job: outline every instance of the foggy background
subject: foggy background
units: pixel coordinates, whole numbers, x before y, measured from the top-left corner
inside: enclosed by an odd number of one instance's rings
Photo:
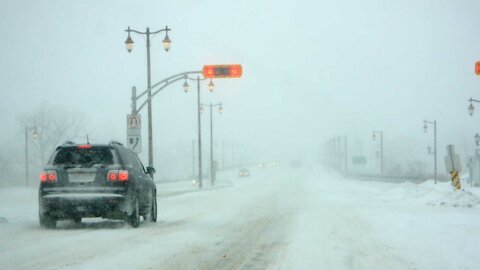
[[[77,143],[86,142],[87,133],[91,142],[104,143],[113,139],[126,143],[126,114],[130,112],[131,87],[135,85],[140,93],[147,85],[145,37],[131,34],[135,43],[131,54],[124,49],[127,35],[124,31],[128,26],[140,31],[170,28],[171,50],[166,53],[162,47],[163,32],[151,39],[152,84],[170,75],[191,70],[200,70],[204,64],[243,64],[243,77],[239,79],[216,79],[214,93],[208,93],[206,81],[202,85],[202,103],[223,102],[224,114],[214,113],[214,133],[217,144],[216,159],[221,160],[221,143],[242,145],[247,161],[303,159],[317,162],[320,146],[334,136],[348,136],[350,155],[366,155],[371,170],[378,169],[375,153],[379,142],[371,139],[372,130],[384,130],[385,168],[395,163],[405,164],[416,160],[425,162],[427,173],[433,170],[433,157],[427,154],[426,146],[433,144],[433,126],[425,135],[422,120],[437,120],[439,173],[444,173],[445,145],[454,144],[461,157],[465,171],[465,157],[475,151],[474,134],[480,131],[480,116],[477,110],[472,117],[467,114],[468,98],[479,98],[480,80],[474,73],[474,63],[480,59],[479,1],[246,1],[89,1],[2,1],[0,12],[0,33],[3,41],[0,56],[1,100],[0,162],[6,179],[24,183],[24,125],[33,126],[31,120],[46,108],[58,119],[65,119],[75,130],[70,137]],[[188,177],[192,169],[191,148],[197,132],[195,83],[190,82],[190,91],[185,95],[181,81],[168,87],[153,99],[154,163],[159,179]],[[31,178],[34,183],[42,164],[37,141],[30,139]],[[204,157],[209,154],[209,120],[207,109],[202,117]],[[143,146],[142,161],[147,165],[147,108],[141,111],[143,123]]]

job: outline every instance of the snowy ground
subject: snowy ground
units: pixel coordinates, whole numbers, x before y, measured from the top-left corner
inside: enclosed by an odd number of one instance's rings
[[[35,189],[13,188],[0,189],[0,269],[238,269],[436,269],[480,269],[480,261],[476,257],[480,243],[480,191],[467,186],[465,191],[453,192],[448,183],[434,185],[431,181],[421,184],[404,183],[398,184],[347,179],[326,170],[292,169],[284,166],[264,169],[252,169],[250,178],[238,178],[235,171],[223,173],[217,188],[199,191],[188,181],[158,185],[159,223],[144,223],[136,230],[121,222],[90,218],[78,226],[69,221],[61,222],[56,230],[46,230],[39,227],[37,219],[37,195]]]

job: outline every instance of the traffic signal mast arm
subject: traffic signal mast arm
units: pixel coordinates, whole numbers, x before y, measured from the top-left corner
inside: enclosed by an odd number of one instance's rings
[[[187,72],[184,72],[173,75],[162,80],[153,85],[137,96],[136,97],[134,93],[132,96],[132,114],[136,114],[140,112],[143,107],[148,103],[148,97],[138,108],[137,110],[136,105],[136,101],[148,93],[149,90],[153,90],[155,88],[160,85],[163,85],[158,89],[152,93],[151,98],[152,98],[158,93],[166,87],[171,84],[178,81],[183,79],[190,74],[200,74],[203,72],[201,71],[191,71]]]
[[[467,101],[471,102],[475,102],[480,103],[480,100],[476,100],[476,99],[471,98]]]
[[[141,111],[144,106],[148,104],[149,99],[146,100],[137,108],[136,104],[137,100],[157,87],[161,85],[161,87],[151,94],[150,99],[169,85],[177,81],[184,79],[191,79],[187,76],[190,74],[203,74],[204,79],[209,78],[209,79],[216,78],[240,78],[242,75],[242,66],[238,64],[234,64],[232,65],[205,65],[202,71],[191,71],[179,73],[166,78],[160,81],[148,88],[143,92],[137,96],[136,94],[136,90],[132,89],[132,114],[136,114]],[[132,32],[143,34],[143,33],[138,31],[127,29]],[[158,32],[165,31],[169,31],[165,29],[157,31]],[[209,85],[213,88],[213,84]]]

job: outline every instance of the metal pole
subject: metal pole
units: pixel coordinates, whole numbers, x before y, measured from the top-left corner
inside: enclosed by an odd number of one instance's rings
[[[344,142],[345,158],[345,173],[348,173],[348,158],[347,143],[347,136],[344,136]]]
[[[244,149],[245,146],[244,145],[240,145],[240,150],[239,148],[240,152],[239,154],[240,158],[240,167],[243,167]]]
[[[434,120],[434,183],[437,184],[437,131],[436,120]]]
[[[213,121],[212,110],[213,106],[211,102],[210,104],[210,144],[210,174],[211,186],[215,185],[214,184],[214,171],[213,158]]]
[[[225,167],[225,141],[223,141],[222,144],[222,168],[224,171]]]
[[[381,173],[383,176],[384,170],[384,163],[383,148],[383,131],[380,131],[380,138],[381,142],[380,140],[381,146]]]
[[[231,146],[231,167],[232,169],[235,165],[234,152],[234,144],[232,141]]]
[[[150,51],[150,31],[148,27],[147,26],[146,34],[147,40],[146,44],[147,50],[147,76],[148,98],[148,152],[149,166],[153,168],[153,140],[152,129],[153,131],[152,122],[152,118],[151,89],[151,74]],[[153,171],[150,175],[153,180]]]
[[[338,152],[337,157],[337,165],[338,171],[341,171],[341,167],[343,167],[341,165],[342,161],[341,156],[342,152],[341,154],[341,137],[339,137],[341,136],[337,137],[337,148]]]
[[[192,177],[196,176],[195,175],[195,140],[192,140]]]
[[[29,128],[25,127],[25,161],[26,183],[27,188],[29,184],[29,167],[28,150],[28,129]]]
[[[198,125],[198,150],[199,170],[199,188],[202,188],[203,186],[202,164],[201,137],[201,126],[200,107],[200,78],[201,77],[197,76],[197,105]]]

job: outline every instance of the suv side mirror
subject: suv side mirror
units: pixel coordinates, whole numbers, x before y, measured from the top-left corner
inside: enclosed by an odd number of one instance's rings
[[[156,172],[154,168],[152,167],[147,166],[146,168],[147,174],[151,175],[155,173]]]

